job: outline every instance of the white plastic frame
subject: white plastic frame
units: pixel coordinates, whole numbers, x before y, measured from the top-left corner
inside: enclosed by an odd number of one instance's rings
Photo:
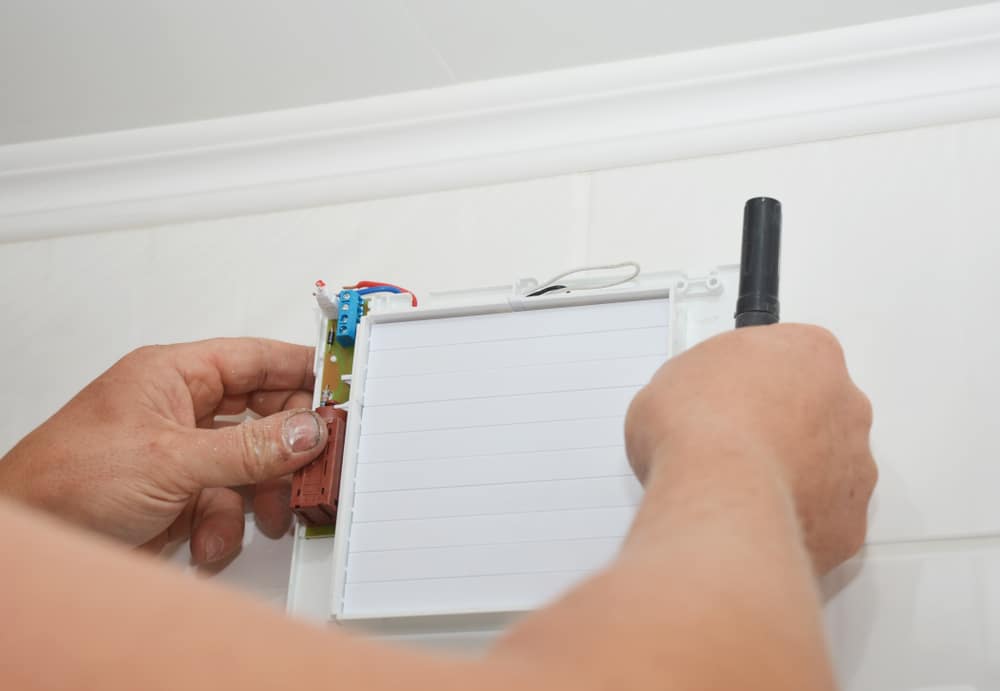
[[[361,427],[361,410],[364,402],[370,328],[376,323],[447,318],[567,306],[664,298],[669,298],[670,320],[669,357],[715,334],[731,328],[738,280],[738,267],[728,266],[702,271],[649,273],[619,287],[529,298],[522,296],[532,279],[517,281],[513,289],[498,287],[432,295],[417,310],[409,307],[409,296],[377,293],[369,304],[368,315],[361,320],[357,331],[348,414],[348,423],[335,538],[307,539],[303,525],[296,526],[287,604],[289,613],[321,621],[348,624],[391,637],[414,638],[426,642],[439,641],[450,647],[475,646],[504,627],[517,612],[464,611],[446,615],[426,613],[416,609],[394,618],[352,617],[343,615],[342,599],[345,586],[349,528],[354,500],[354,484]],[[318,405],[324,362],[326,314],[320,315],[316,366],[317,384],[314,403]]]

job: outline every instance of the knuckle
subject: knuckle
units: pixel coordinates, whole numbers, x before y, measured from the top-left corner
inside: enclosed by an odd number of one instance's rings
[[[627,453],[627,459],[630,467],[637,480],[644,486],[647,482],[651,469],[649,460],[644,456],[634,453]]]
[[[861,419],[866,429],[870,429],[874,420],[874,412],[872,403],[869,397],[864,392],[859,389],[858,392],[858,405]]]
[[[157,358],[165,347],[166,346],[156,345],[144,345],[130,352],[127,356],[129,359],[142,361]]]
[[[161,359],[169,348],[169,346],[157,345],[145,345],[131,351],[120,360],[120,364],[129,367],[147,368],[153,363]]]
[[[636,424],[637,418],[642,416],[645,405],[645,401],[648,396],[647,389],[644,387],[637,392],[630,402],[626,414],[625,423],[627,429]]]
[[[817,358],[821,360],[838,362],[842,365],[846,365],[845,355],[841,344],[837,337],[829,330],[821,326],[810,324],[781,324],[786,343],[801,354],[809,358]]]
[[[625,433],[627,438],[639,436],[644,431],[648,431],[651,422],[650,417],[653,412],[653,394],[648,385],[638,391],[632,399],[626,412],[625,421]]]
[[[648,463],[646,459],[648,442],[647,438],[649,429],[648,420],[644,419],[648,414],[650,393],[644,387],[633,398],[627,410],[624,429],[626,451],[626,455],[631,468],[638,478],[643,482],[648,472]]]
[[[873,419],[873,405],[871,400],[867,393],[859,387],[852,381],[851,383],[858,410],[864,414],[866,418]]]
[[[838,357],[843,358],[843,349],[840,342],[834,334],[826,328],[815,325],[809,325],[806,332],[811,345],[825,355],[833,357]]]
[[[879,480],[879,468],[873,457],[869,454],[868,462],[866,465],[867,474],[866,479],[867,498],[869,501]]]
[[[175,430],[162,430],[157,432],[145,435],[142,444],[142,453],[146,461],[145,465],[154,478],[158,479],[162,484],[167,485],[175,484],[182,487],[190,488],[195,486],[194,479],[185,473],[186,464],[181,462],[181,449],[185,446],[181,437]]]
[[[238,426],[240,430],[239,438],[240,452],[240,459],[244,474],[249,480],[256,482],[266,476],[267,458],[271,445],[269,440],[260,425],[253,424],[248,421]]]

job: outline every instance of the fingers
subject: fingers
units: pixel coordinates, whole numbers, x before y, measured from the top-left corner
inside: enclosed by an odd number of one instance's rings
[[[196,418],[201,418],[213,411],[224,398],[249,394],[256,391],[310,391],[314,383],[313,368],[313,348],[264,339],[227,338],[209,340],[172,346],[175,365],[183,377],[191,393]]]
[[[283,391],[257,391],[247,394],[232,396],[225,396],[215,410],[213,415],[239,415],[249,409],[261,416],[268,416],[284,410],[311,407],[312,399],[312,393],[308,391],[296,390],[287,390]]]
[[[197,565],[217,564],[225,562],[237,554],[241,548],[244,530],[243,497],[235,491],[227,488],[212,488],[201,492],[194,512],[190,545],[192,562]]]
[[[307,410],[293,410],[219,429],[195,429],[178,432],[172,440],[178,473],[192,494],[202,488],[255,484],[289,474],[313,459],[321,452],[327,441],[327,426],[314,412]]]
[[[264,534],[272,538],[279,538],[287,532],[291,524],[290,494],[291,490],[291,484],[289,478],[279,478],[261,482],[257,485],[253,502],[253,508],[257,525]]]

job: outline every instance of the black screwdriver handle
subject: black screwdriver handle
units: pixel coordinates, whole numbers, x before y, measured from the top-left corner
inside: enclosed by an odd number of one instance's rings
[[[773,324],[779,322],[779,283],[781,228],[781,205],[778,200],[767,197],[758,197],[747,200],[744,209],[744,214],[739,289],[735,318],[737,328],[748,326]]]

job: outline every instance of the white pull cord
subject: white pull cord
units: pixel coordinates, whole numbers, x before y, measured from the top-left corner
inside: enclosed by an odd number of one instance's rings
[[[636,278],[640,272],[640,265],[633,260],[614,264],[583,267],[578,267],[559,274],[525,293],[523,297],[535,297],[548,294],[563,293],[579,290],[593,290],[610,288],[626,283]],[[581,279],[566,280],[575,274],[582,274],[601,271],[606,272],[625,268],[632,269],[627,275],[613,278],[605,277],[601,278]]]

